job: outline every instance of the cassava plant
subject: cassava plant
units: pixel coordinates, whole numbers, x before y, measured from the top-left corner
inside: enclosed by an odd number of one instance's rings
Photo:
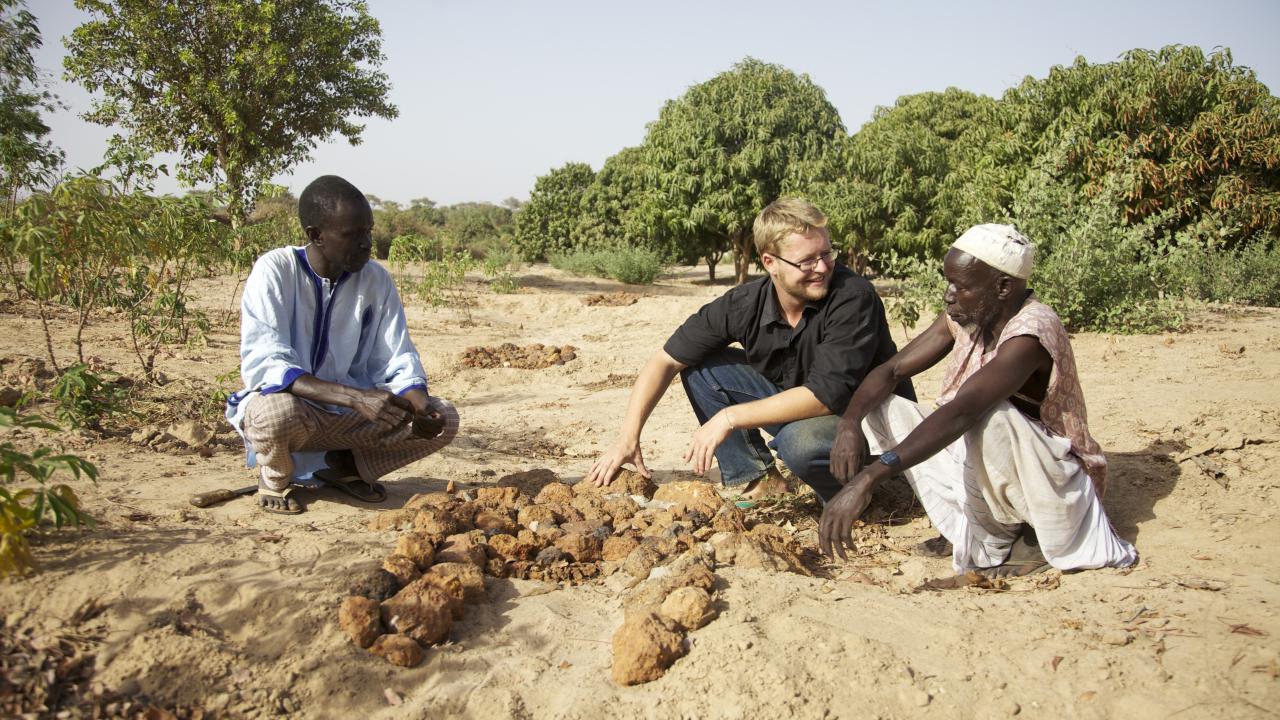
[[[97,470],[93,464],[75,455],[61,453],[49,447],[40,447],[27,453],[7,440],[0,442],[0,578],[27,572],[36,566],[29,547],[28,534],[50,516],[56,528],[94,525],[93,519],[82,511],[79,498],[68,484],[53,481],[60,475],[72,475],[77,481],[85,477],[96,482]],[[20,415],[11,408],[0,407],[0,427],[31,429],[58,430],[58,426],[36,417]],[[19,483],[27,480],[34,481],[36,487],[16,487]]]

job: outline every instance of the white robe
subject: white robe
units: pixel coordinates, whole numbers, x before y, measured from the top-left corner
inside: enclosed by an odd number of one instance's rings
[[[904,472],[935,527],[953,544],[953,565],[956,573],[1003,564],[1023,522],[1035,528],[1041,551],[1052,566],[1062,570],[1130,566],[1138,559],[1134,547],[1115,533],[1091,481],[1067,439],[1050,434],[1044,426],[1003,401],[953,444]],[[897,446],[926,416],[918,404],[892,395],[864,419],[862,427],[872,453],[881,453]]]

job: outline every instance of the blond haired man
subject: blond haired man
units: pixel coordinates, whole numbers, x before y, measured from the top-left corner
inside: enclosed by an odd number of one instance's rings
[[[593,464],[585,480],[602,486],[610,482],[624,463],[648,477],[639,441],[644,424],[677,373],[700,424],[684,459],[701,475],[717,460],[726,489],[747,499],[786,491],[771,451],[776,450],[784,463],[825,501],[840,489],[828,466],[838,418],[867,371],[895,354],[880,300],[869,282],[837,262],[822,211],[803,200],[782,197],[764,209],[755,220],[752,234],[767,275],[734,288],[694,313],[648,361],[634,384],[621,431],[615,444]],[[909,380],[896,389],[900,395],[915,400]],[[774,438],[766,444],[760,429]]]

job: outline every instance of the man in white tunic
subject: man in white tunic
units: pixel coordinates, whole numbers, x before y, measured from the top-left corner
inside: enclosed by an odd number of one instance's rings
[[[900,472],[914,488],[932,522],[950,544],[955,572],[978,570],[994,575],[1022,575],[1052,566],[1063,570],[1130,566],[1138,560],[1134,547],[1115,533],[1101,504],[1107,463],[1100,447],[1088,432],[1084,400],[1068,336],[1058,316],[1027,288],[1035,248],[1010,225],[977,225],[958,238],[944,260],[946,311],[924,332],[893,357],[869,373],[852,398],[839,425],[831,456],[832,472],[845,486],[823,510],[819,540],[824,553],[844,555],[853,522],[866,508],[875,485]],[[938,409],[927,416],[917,404],[890,394],[896,383],[928,369],[949,356]],[[880,453],[877,461],[865,464],[869,452]]]
[[[368,502],[381,502],[387,495],[376,479],[444,447],[455,438],[460,418],[450,402],[429,395],[425,372],[408,333],[403,307],[387,269],[371,259],[373,214],[361,191],[338,176],[321,176],[304,190],[299,199],[299,218],[309,244],[269,251],[257,260],[245,286],[242,302],[241,375],[246,387],[228,400],[227,418],[245,439],[250,464],[260,466],[258,502],[267,513],[296,514],[304,510],[293,493],[295,480],[309,478]]]

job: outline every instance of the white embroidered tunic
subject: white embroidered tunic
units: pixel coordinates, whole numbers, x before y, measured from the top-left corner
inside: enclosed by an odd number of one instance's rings
[[[335,282],[317,275],[308,264],[304,247],[285,247],[266,252],[256,262],[246,282],[242,300],[241,341],[241,376],[245,388],[228,398],[226,417],[241,435],[245,409],[253,397],[285,390],[302,374],[356,388],[381,388],[400,395],[413,388],[428,389],[425,372],[408,332],[403,307],[388,270],[371,259],[358,273],[344,273]],[[344,413],[349,409],[312,403],[332,413]],[[246,440],[250,466],[253,462],[253,451]]]

